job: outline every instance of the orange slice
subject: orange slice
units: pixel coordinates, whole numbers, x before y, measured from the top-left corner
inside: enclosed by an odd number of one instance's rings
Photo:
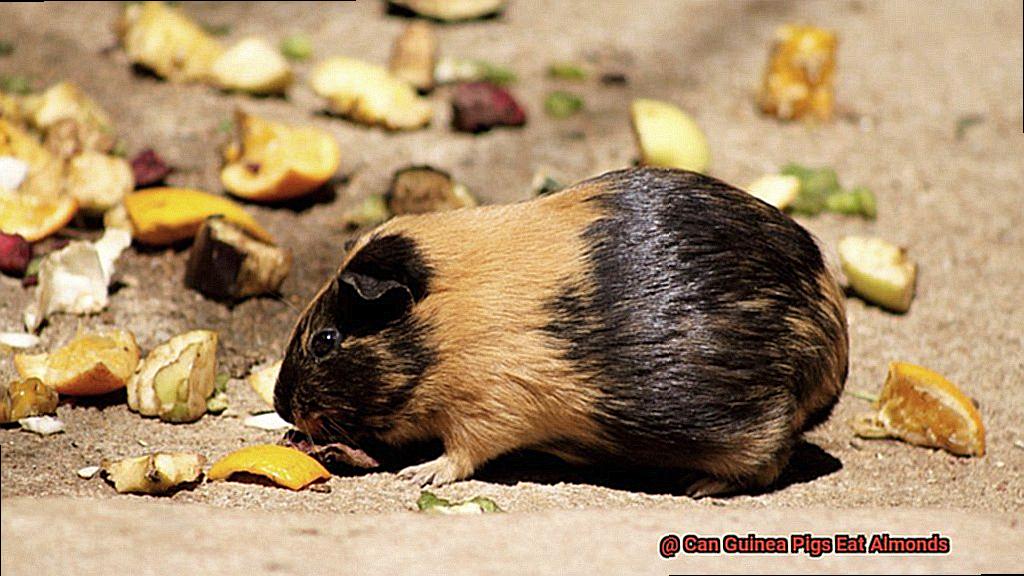
[[[265,444],[242,448],[223,457],[212,466],[207,475],[210,480],[223,480],[238,472],[244,472],[263,476],[282,486],[295,490],[300,490],[315,481],[330,478],[330,473],[317,461],[301,451],[278,445]]]
[[[104,394],[124,387],[134,371],[139,361],[139,350],[132,332],[115,330],[107,333],[87,333],[79,335],[66,345],[50,353],[34,354],[17,354],[14,358],[15,367],[24,378],[37,378],[62,395],[83,396]]]
[[[328,132],[312,127],[294,127],[238,112],[235,117],[239,137],[225,149],[224,156],[226,163],[221,172],[221,181],[225,188],[234,195],[256,201],[281,201],[304,195],[320,187],[336,173],[340,163],[340,149],[334,138]]]
[[[273,240],[269,233],[257,223],[255,219],[236,203],[226,198],[191,189],[177,188],[153,188],[127,195],[124,203],[133,232],[133,238],[144,244],[161,246],[172,244],[179,241],[193,238],[205,219],[211,216],[218,215],[239,226],[261,241],[273,244]]]
[[[22,194],[0,189],[0,232],[7,234],[19,234],[30,242],[36,242],[57,232],[66,226],[75,215],[78,205],[74,199],[67,197],[51,199]]]
[[[876,403],[877,413],[862,416],[858,424],[858,434],[867,437],[894,437],[913,444],[944,449],[956,455],[971,456],[983,456],[985,452],[985,430],[980,415],[971,400],[953,384],[938,374],[925,368],[904,362],[892,362],[882,393]]]

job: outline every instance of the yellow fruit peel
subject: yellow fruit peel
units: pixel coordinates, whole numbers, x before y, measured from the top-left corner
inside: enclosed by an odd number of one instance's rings
[[[37,378],[62,395],[87,396],[105,394],[124,387],[138,365],[140,353],[133,334],[124,330],[113,330],[108,332],[79,334],[66,345],[50,353],[34,354],[17,354],[14,358],[15,367],[23,378]]]
[[[907,257],[906,250],[879,238],[856,236],[850,236],[842,238],[837,248],[842,269],[852,289],[865,300],[893,311],[902,313],[908,311],[914,297],[917,269],[916,264]]]
[[[175,188],[153,188],[127,195],[124,204],[132,229],[132,236],[138,242],[149,245],[162,246],[193,238],[206,218],[220,214],[224,219],[237,225],[256,238],[273,245],[273,238],[238,204],[226,198],[193,189]]]
[[[200,26],[189,18],[179,9],[158,1],[151,1],[140,4],[133,4],[126,7],[117,27],[121,42],[129,59],[134,63],[149,69],[159,76],[172,81],[187,82],[209,80],[213,64],[223,51],[223,46]]]
[[[0,423],[6,423],[15,422],[24,418],[55,413],[58,402],[58,393],[38,378],[28,378],[9,383],[0,394]]]
[[[37,242],[61,230],[71,221],[78,209],[78,204],[73,198],[67,197],[52,199],[0,189],[0,232],[11,235],[16,234],[20,235],[30,242]]]
[[[983,456],[985,452],[985,429],[978,411],[971,400],[957,387],[939,374],[925,368],[905,362],[892,362],[882,391],[874,407],[878,411],[860,416],[855,425],[859,436],[867,438],[894,437],[916,445],[943,449],[959,456]]]
[[[833,106],[833,80],[837,42],[836,35],[831,31],[811,26],[795,25],[785,25],[778,28],[758,99],[760,108],[764,113],[788,120],[808,117],[826,120],[831,117]]]
[[[196,482],[201,476],[205,458],[199,454],[187,452],[158,452],[152,454],[111,462],[102,462],[102,468],[107,479],[113,483],[116,491],[120,493],[138,493],[156,495],[167,494],[184,485]]]
[[[433,113],[430,102],[419,96],[409,83],[392,75],[386,68],[347,57],[334,57],[323,62],[314,69],[310,79],[311,86],[318,95],[328,100],[330,110],[358,122],[373,125],[380,125],[392,130],[408,130],[420,128],[430,123]]]
[[[293,490],[300,490],[314,482],[330,478],[330,473],[316,460],[304,453],[295,449],[277,445],[266,444],[247,447],[228,454],[213,464],[207,475],[210,480],[224,480],[236,473],[248,473],[265,477],[277,484]]]

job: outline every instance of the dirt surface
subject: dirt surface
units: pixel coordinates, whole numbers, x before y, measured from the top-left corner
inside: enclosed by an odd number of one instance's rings
[[[280,434],[245,428],[241,420],[261,402],[242,380],[252,366],[278,358],[296,312],[339,264],[347,236],[340,216],[366,195],[383,191],[394,169],[425,162],[449,170],[487,204],[525,200],[534,172],[544,166],[566,183],[631,164],[636,154],[626,112],[629,101],[640,96],[672,100],[688,110],[707,133],[714,158],[711,174],[740,186],[789,161],[834,166],[845,184],[870,186],[879,198],[878,221],[828,215],[800,219],[831,251],[845,234],[873,234],[905,246],[920,268],[916,301],[907,315],[893,315],[854,299],[848,301],[852,364],[847,390],[877,392],[890,360],[907,360],[940,371],[977,401],[988,430],[987,456],[971,460],[895,442],[855,440],[849,421],[870,405],[847,393],[827,424],[810,434],[778,487],[761,494],[698,502],[676,495],[665,473],[573,469],[541,457],[514,456],[497,461],[471,480],[437,490],[443,496],[489,495],[511,513],[520,527],[542,525],[562,509],[588,509],[587,522],[626,517],[669,532],[671,517],[755,519],[773,508],[772,517],[806,518],[827,530],[826,508],[891,510],[877,518],[901,519],[904,509],[928,508],[917,532],[943,531],[965,510],[990,534],[1001,534],[1001,525],[982,521],[1024,511],[1024,307],[1024,139],[1022,131],[1022,9],[1019,2],[635,2],[538,2],[519,0],[499,19],[437,27],[443,53],[507,64],[520,75],[512,90],[528,110],[528,125],[472,137],[449,129],[448,88],[434,92],[435,121],[428,130],[390,134],[319,114],[322,104],[303,82],[310,65],[298,66],[299,81],[287,99],[233,96],[200,86],[173,85],[133,73],[110,30],[120,4],[0,6],[1,37],[15,43],[15,53],[0,59],[0,74],[28,74],[40,88],[64,78],[78,83],[110,112],[130,153],[152,146],[177,168],[169,182],[219,192],[219,125],[237,107],[272,118],[321,126],[336,136],[343,150],[341,176],[313,201],[249,209],[295,257],[295,269],[283,286],[283,299],[253,299],[229,309],[183,287],[186,250],[127,251],[119,263],[120,283],[106,312],[90,317],[55,316],[42,331],[43,350],[65,343],[79,328],[130,327],[145,351],[186,329],[207,328],[221,332],[220,365],[231,374],[229,414],[188,425],[163,424],[127,411],[122,396],[59,406],[68,433],[44,439],[15,429],[0,429],[5,571],[10,535],[22,534],[41,517],[24,497],[70,496],[117,500],[112,511],[156,515],[152,497],[119,496],[103,481],[78,479],[77,468],[152,450],[197,450],[212,459],[240,446],[276,440]],[[275,41],[299,30],[312,36],[316,59],[339,53],[385,64],[392,39],[408,20],[386,14],[381,3],[364,1],[329,5],[189,3],[187,11],[202,22],[231,25],[228,42],[254,33]],[[838,119],[826,125],[783,124],[759,115],[752,103],[776,25],[804,20],[837,29],[840,36],[837,83]],[[399,512],[412,509],[419,490],[386,472],[331,478],[328,492],[301,492],[237,483],[207,483],[175,495],[169,502],[297,512]],[[602,71],[626,73],[629,85],[573,84],[546,78],[548,62],[585,60]],[[0,276],[0,331],[21,330],[21,312],[32,294],[15,279]],[[563,87],[585,95],[586,112],[561,122],[543,115],[544,94]],[[982,119],[957,138],[957,122],[971,115]],[[0,381],[14,377],[12,362],[0,361]],[[659,571],[682,570],[679,564],[650,565]],[[410,530],[432,531],[434,525],[417,523]]]

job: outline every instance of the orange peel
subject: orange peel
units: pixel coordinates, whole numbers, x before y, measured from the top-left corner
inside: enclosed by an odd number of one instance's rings
[[[243,198],[256,201],[282,201],[308,194],[326,183],[339,170],[341,150],[334,138],[326,131],[313,127],[294,127],[240,112],[236,113],[237,139],[228,145],[224,152],[225,165],[221,172],[221,182],[230,193]]]
[[[238,204],[226,198],[197,190],[182,188],[153,188],[127,195],[124,204],[132,229],[133,238],[143,244],[161,246],[193,238],[207,217],[221,215],[224,219],[237,225],[261,241],[273,244],[273,238],[255,219]]]
[[[904,362],[892,362],[882,391],[875,405],[877,412],[860,416],[856,423],[858,435],[869,438],[894,437],[916,445],[939,448],[960,456],[983,456],[985,452],[985,429],[978,411],[969,397],[953,384],[937,373],[923,367]]]
[[[81,396],[99,395],[124,388],[139,362],[140,353],[133,334],[124,330],[114,330],[106,333],[84,333],[77,336],[66,345],[50,353],[34,354],[17,354],[14,358],[15,367],[23,378],[37,378],[62,395]]]
[[[39,241],[59,231],[69,223],[77,212],[78,206],[77,202],[69,197],[50,199],[0,189],[0,233],[21,235],[29,242]]]
[[[224,480],[236,473],[248,473],[263,476],[277,484],[293,490],[299,490],[316,481],[330,479],[330,473],[317,461],[301,451],[278,445],[265,444],[242,448],[223,457],[213,464],[206,476],[211,480]]]

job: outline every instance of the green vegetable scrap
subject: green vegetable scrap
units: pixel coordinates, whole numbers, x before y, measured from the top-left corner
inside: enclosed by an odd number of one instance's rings
[[[301,34],[295,34],[283,40],[280,46],[281,53],[287,58],[291,60],[300,61],[308,60],[312,56],[313,50],[312,43],[308,36]]]
[[[417,507],[421,512],[446,515],[476,514],[504,512],[492,499],[479,496],[460,502],[452,502],[446,499],[440,498],[428,491],[422,491],[417,501]]]
[[[228,400],[226,392],[227,388],[227,384],[231,376],[227,373],[220,373],[216,375],[213,394],[207,400],[207,412],[214,414],[219,414],[225,411],[228,407]]]
[[[580,65],[572,63],[563,62],[561,63],[554,63],[549,66],[548,71],[548,75],[553,78],[568,80],[585,80],[588,76],[587,71]]]
[[[21,95],[29,94],[32,91],[31,82],[28,76],[16,75],[10,76],[0,76],[0,91]]]
[[[544,103],[546,112],[553,117],[562,119],[573,115],[580,111],[583,107],[583,99],[569,92],[557,91],[549,94],[546,98]]]
[[[865,187],[858,187],[848,190],[842,189],[835,170],[831,168],[810,168],[791,163],[783,167],[781,174],[796,176],[800,181],[800,190],[797,197],[790,206],[794,212],[810,215],[816,215],[825,210],[836,213],[862,216],[871,219],[877,217],[877,204],[873,193]]]

